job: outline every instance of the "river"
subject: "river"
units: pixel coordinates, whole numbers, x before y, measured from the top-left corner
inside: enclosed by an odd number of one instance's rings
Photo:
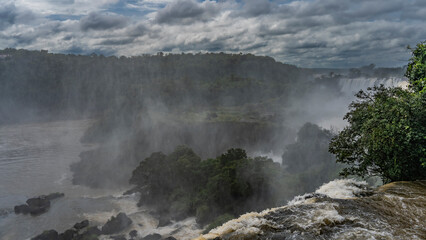
[[[81,144],[79,140],[91,122],[90,120],[75,120],[71,121],[64,121],[0,126],[0,240],[12,240],[29,239],[48,229],[54,229],[60,232],[70,228],[77,222],[87,219],[94,225],[100,226],[112,216],[124,211],[135,222],[131,229],[136,229],[141,236],[153,233],[158,233],[166,235],[174,231],[175,236],[184,239],[199,235],[194,219],[190,219],[161,228],[156,228],[158,221],[149,214],[149,209],[137,208],[136,204],[138,199],[136,195],[123,196],[122,193],[129,188],[102,190],[104,189],[92,189],[82,186],[72,185],[72,174],[69,168],[71,163],[79,161],[79,153],[95,146]],[[53,201],[50,210],[46,213],[35,217],[28,215],[17,215],[12,211],[15,205],[23,204],[29,198],[54,192],[60,192],[65,193],[65,197]]]

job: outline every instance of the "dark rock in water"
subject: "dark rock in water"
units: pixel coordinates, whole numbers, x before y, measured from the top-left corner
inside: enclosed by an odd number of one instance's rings
[[[102,232],[96,226],[92,226],[92,227],[87,228],[87,230],[73,239],[74,240],[96,240],[99,238],[96,238],[102,234]]]
[[[120,213],[115,217],[113,217],[109,220],[107,222],[102,228],[102,233],[105,234],[114,234],[119,232],[125,229],[131,225],[132,224],[132,220],[124,213]]]
[[[47,212],[50,207],[51,202],[50,201],[64,196],[64,194],[62,193],[51,193],[53,194],[46,195],[42,195],[38,197],[31,198],[26,201],[27,204],[19,205],[15,206],[14,209],[15,213],[17,214],[21,213],[26,214],[30,213],[32,215],[39,215],[44,213]]]
[[[170,219],[166,216],[162,216],[164,215],[160,216],[159,217],[159,222],[157,227],[163,227],[168,225],[172,223],[171,222]]]
[[[63,193],[55,192],[57,193],[52,193],[46,196],[47,199],[49,200],[53,200],[58,198],[63,197],[66,195]]]
[[[49,231],[45,231],[41,234],[31,239],[32,240],[59,240],[58,232],[54,230],[47,230]]]
[[[177,239],[171,236],[168,237],[163,239],[164,240],[177,240]]]
[[[116,240],[127,240],[125,236],[123,235],[118,235],[116,236],[110,236],[111,239]]]
[[[78,234],[79,233],[75,230],[73,229],[69,229],[67,230],[63,233],[59,234],[59,238],[57,239],[62,240],[73,240]]]
[[[29,211],[31,215],[39,215],[44,213],[47,212],[50,207],[50,200],[45,196],[39,196],[41,197],[31,198],[26,201],[26,202],[29,207]]]
[[[30,211],[29,206],[25,204],[21,204],[23,205],[19,205],[14,207],[14,211],[16,214],[20,214],[20,213],[24,214],[28,214]]]
[[[159,234],[156,233],[148,235],[141,239],[144,240],[158,240],[162,239],[162,236]]]
[[[79,230],[89,226],[89,222],[88,220],[84,220],[79,223],[76,223],[74,226],[75,229]]]
[[[137,237],[138,233],[136,230],[133,230],[129,232],[129,236],[132,238],[133,238]]]
[[[102,234],[102,231],[100,230],[99,229],[97,226],[91,226],[93,227],[89,227],[86,231],[85,234],[94,235],[98,236]]]

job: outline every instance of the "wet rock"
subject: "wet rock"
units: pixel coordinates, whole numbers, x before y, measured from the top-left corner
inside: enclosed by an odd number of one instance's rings
[[[53,230],[47,230],[49,231],[45,231],[41,234],[33,238],[30,239],[32,240],[59,240],[59,236],[57,231]]]
[[[118,235],[116,236],[110,236],[111,239],[116,240],[127,240],[125,236],[123,235]]]
[[[74,238],[73,240],[97,240],[98,238],[102,233],[96,226],[92,226],[92,227],[87,228],[87,230],[83,233]]]
[[[93,227],[89,227],[86,231],[85,233],[89,234],[90,235],[94,235],[98,236],[102,234],[102,231],[100,230],[99,229],[97,226],[91,226]]]
[[[73,229],[69,229],[67,230],[63,233],[59,234],[59,238],[57,239],[62,240],[73,240],[78,234],[79,233],[75,230]]]
[[[171,236],[167,237],[162,240],[177,240],[177,239]]]
[[[157,227],[163,227],[168,225],[171,224],[170,218],[166,217],[168,216],[161,215],[160,217],[159,215],[159,222]]]
[[[20,213],[24,214],[28,214],[30,211],[29,206],[25,204],[21,204],[23,205],[19,205],[14,207],[14,211],[16,214],[20,214]]]
[[[55,192],[57,193],[52,193],[46,196],[46,197],[48,200],[52,200],[63,197],[66,195],[63,193]]]
[[[132,220],[124,213],[120,213],[115,217],[111,217],[111,219],[107,221],[107,222],[102,228],[102,233],[105,234],[114,234],[120,232],[128,227],[132,224]]]
[[[129,236],[132,238],[133,238],[137,237],[138,233],[136,230],[133,230],[129,232]]]
[[[143,240],[158,240],[162,239],[162,236],[160,234],[154,233],[155,234],[151,234],[146,236],[141,239]]]
[[[266,239],[277,240],[287,239],[291,237],[291,234],[286,232],[279,232],[275,233],[271,233]]]
[[[89,222],[88,220],[84,220],[79,223],[76,223],[73,227],[78,230],[82,229],[89,226]]]
[[[32,215],[39,215],[44,213],[47,212],[50,207],[50,200],[45,196],[39,196],[41,197],[31,198],[26,201],[26,202],[29,207],[29,213]]]
[[[64,194],[62,193],[51,193],[53,194],[46,195],[42,195],[38,197],[31,198],[26,201],[26,204],[20,205],[15,206],[14,209],[15,213],[18,214],[23,213],[21,214],[26,214],[30,213],[32,215],[39,215],[44,213],[47,212],[50,207],[51,203],[50,201],[64,196]]]

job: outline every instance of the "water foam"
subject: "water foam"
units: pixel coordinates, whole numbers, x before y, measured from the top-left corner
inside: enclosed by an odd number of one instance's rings
[[[367,182],[363,181],[357,181],[354,179],[337,179],[339,180],[334,180],[321,186],[320,188],[315,191],[315,193],[325,195],[331,198],[338,199],[347,199],[356,197],[369,190]]]
[[[338,179],[322,185],[315,193],[310,193],[299,196],[297,196],[286,205],[281,207],[268,209],[261,212],[253,212],[245,214],[236,219],[231,220],[212,230],[207,234],[200,236],[197,240],[213,239],[219,236],[228,239],[251,239],[263,233],[262,229],[266,226],[279,229],[282,228],[293,228],[295,227],[320,233],[323,226],[332,226],[342,224],[346,221],[354,221],[355,218],[343,216],[336,210],[341,206],[337,203],[323,202],[317,202],[317,199],[325,198],[346,199],[353,198],[360,195],[368,189],[368,184],[364,181],[357,181],[353,179]],[[281,211],[289,211],[285,214],[281,214],[287,219],[277,223],[275,218],[267,215],[279,213]],[[312,206],[303,210],[299,209],[299,205],[305,205]]]

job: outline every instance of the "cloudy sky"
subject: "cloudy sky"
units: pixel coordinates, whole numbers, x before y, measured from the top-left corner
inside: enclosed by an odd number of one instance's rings
[[[405,47],[426,40],[426,0],[246,0],[221,0],[215,1],[175,0],[0,0],[0,49],[9,47],[39,50],[43,49],[59,53],[89,54],[94,52],[98,54],[134,56],[146,53],[167,52],[213,52],[252,53],[258,55],[268,55],[279,61],[306,67],[356,67],[373,63],[379,66],[401,66],[407,63],[410,53]]]

